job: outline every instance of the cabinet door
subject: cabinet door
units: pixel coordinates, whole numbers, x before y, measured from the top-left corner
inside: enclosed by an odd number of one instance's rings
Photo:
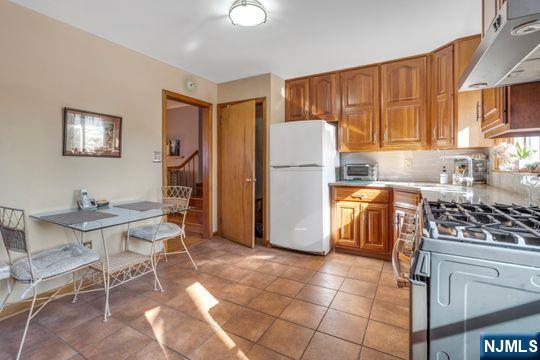
[[[432,147],[438,149],[448,149],[455,147],[455,135],[454,133],[455,127],[453,110],[454,88],[453,44],[438,51],[431,55],[431,117]]]
[[[335,244],[341,246],[353,247],[357,248],[361,245],[359,244],[360,232],[360,220],[362,209],[362,203],[356,202],[339,201],[335,203],[334,221],[335,227]]]
[[[426,57],[422,56],[395,62],[383,64],[381,68],[382,92],[382,119],[381,123],[383,135],[382,147],[392,149],[422,149],[428,146],[428,126],[426,112],[427,107]]]
[[[379,131],[380,117],[379,66],[372,66],[343,72],[340,74],[341,80],[342,115],[340,120],[339,135],[339,139],[340,151],[357,151],[378,149],[380,145],[380,135]]]
[[[388,231],[388,204],[381,204],[371,203],[369,204],[364,204],[360,224],[361,229],[360,244],[360,249],[379,252],[389,252]]]
[[[457,41],[454,45],[454,80],[456,87],[454,95],[454,117],[456,118],[457,134],[456,144],[458,148],[487,147],[494,145],[492,140],[485,139],[481,127],[482,111],[481,107],[482,101],[482,90],[458,92],[458,87],[459,81],[470,61],[480,41],[480,36],[476,36]]]
[[[309,79],[301,79],[297,80],[286,81],[286,102],[285,106],[286,114],[286,121],[291,121],[304,120],[308,119],[309,111],[308,107],[309,99]]]
[[[485,35],[489,27],[493,21],[501,4],[501,0],[482,0],[482,35]]]
[[[339,97],[339,79],[337,74],[326,75],[316,76],[309,79],[309,94],[310,116],[311,119],[320,119],[330,121],[339,121],[339,108],[340,104]]]
[[[492,130],[500,126],[504,125],[506,119],[504,114],[505,106],[504,102],[506,101],[505,96],[506,88],[493,88],[482,90],[482,131],[484,132]]]

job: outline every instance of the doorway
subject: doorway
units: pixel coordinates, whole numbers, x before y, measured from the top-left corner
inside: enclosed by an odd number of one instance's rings
[[[218,105],[218,232],[220,236],[253,248],[256,237],[266,244],[266,135],[267,123],[265,98],[258,98]]]
[[[162,182],[164,186],[185,186],[193,188],[190,203],[191,209],[186,215],[186,233],[206,238],[212,237],[212,218],[211,169],[212,153],[211,149],[212,139],[212,104],[167,90],[162,90]],[[172,216],[167,220],[172,222],[181,221],[181,217]],[[175,244],[167,244],[169,251],[174,251]]]

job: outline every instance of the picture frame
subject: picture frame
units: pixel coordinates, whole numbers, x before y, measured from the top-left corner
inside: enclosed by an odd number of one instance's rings
[[[83,110],[65,107],[63,114],[63,156],[102,157],[117,158],[121,158],[122,140],[122,117]]]

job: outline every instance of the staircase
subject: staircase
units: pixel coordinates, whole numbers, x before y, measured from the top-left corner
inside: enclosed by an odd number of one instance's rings
[[[185,223],[186,227],[186,233],[204,234],[204,230],[205,218],[203,200],[203,184],[197,181],[198,176],[197,172],[199,162],[198,151],[195,151],[183,161],[180,165],[167,167],[167,184],[170,186],[185,186],[193,188],[189,204],[192,208],[187,214]],[[181,223],[182,219],[182,216],[169,216],[168,221]]]
[[[187,213],[186,222],[186,232],[191,233],[204,234],[204,221],[203,200],[203,183],[196,183],[192,193],[192,196],[190,200],[190,206],[193,208]]]

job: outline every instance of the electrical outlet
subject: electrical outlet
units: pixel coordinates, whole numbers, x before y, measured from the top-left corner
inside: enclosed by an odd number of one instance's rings
[[[411,158],[407,158],[409,159],[405,159],[405,167],[409,169],[413,168],[413,159]]]

